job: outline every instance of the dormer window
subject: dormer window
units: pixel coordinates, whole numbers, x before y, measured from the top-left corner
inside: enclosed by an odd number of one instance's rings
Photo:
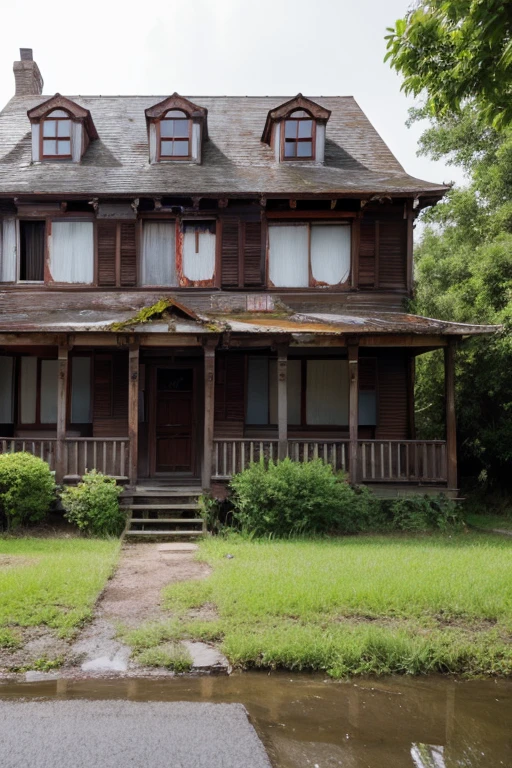
[[[207,129],[207,109],[199,106],[175,93],[163,101],[145,110],[148,131],[149,145],[149,157],[150,163],[167,162],[180,162],[201,163],[202,143],[208,138]]]
[[[63,110],[54,110],[47,115],[42,123],[42,157],[46,159],[55,158],[71,158],[71,122],[70,115]]]
[[[159,150],[160,158],[186,159],[190,159],[191,121],[186,113],[180,110],[169,110],[158,123],[159,129]]]
[[[67,160],[73,162],[80,162],[90,143],[99,138],[89,111],[75,102],[57,93],[51,98],[27,112],[32,128],[32,162]]]
[[[315,123],[311,115],[304,110],[296,110],[290,114],[288,118],[284,121],[284,132],[283,159],[314,159]]]
[[[299,93],[296,97],[282,104],[268,113],[261,140],[270,146],[274,153],[276,162],[314,162],[320,164],[324,162],[324,158],[326,127],[331,111]]]

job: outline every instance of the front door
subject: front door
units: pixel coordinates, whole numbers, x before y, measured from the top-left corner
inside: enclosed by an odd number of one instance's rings
[[[194,368],[157,368],[156,375],[156,407],[155,430],[155,473],[191,473],[193,468],[194,400]]]

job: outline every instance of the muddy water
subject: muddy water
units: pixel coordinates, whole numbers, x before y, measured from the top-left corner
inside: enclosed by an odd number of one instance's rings
[[[123,699],[137,701],[187,701],[240,702],[244,704],[276,768],[416,768],[512,768],[512,682],[496,681],[478,681],[458,682],[435,678],[370,680],[340,683],[304,675],[247,673],[228,677],[187,677],[171,679],[61,680],[33,683],[0,685],[0,699],[41,698],[78,699]]]

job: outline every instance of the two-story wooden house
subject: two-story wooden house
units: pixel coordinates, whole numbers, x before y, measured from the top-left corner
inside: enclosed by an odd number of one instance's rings
[[[46,458],[62,482],[95,467],[133,484],[149,478],[215,487],[260,455],[306,460],[317,455],[349,471],[352,480],[382,487],[434,487],[453,491],[457,486],[454,400],[454,350],[457,339],[489,329],[412,316],[403,309],[413,286],[413,224],[418,211],[439,201],[447,187],[409,177],[351,97],[296,97],[42,96],[42,77],[29,49],[14,66],[16,92],[0,115],[0,449],[24,449]],[[417,355],[443,346],[446,364],[446,434],[434,441],[414,439],[414,363]]]

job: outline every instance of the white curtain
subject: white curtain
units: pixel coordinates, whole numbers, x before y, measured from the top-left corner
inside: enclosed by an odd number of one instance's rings
[[[72,358],[71,365],[71,423],[91,423],[91,359],[87,356],[78,356]]]
[[[308,360],[307,365],[307,388],[306,405],[307,425],[348,425],[348,364],[346,360]]]
[[[5,218],[2,223],[0,243],[0,282],[15,282],[17,277],[16,272],[16,265],[17,261],[16,254],[16,220],[13,218]]]
[[[143,233],[142,263],[141,274],[142,285],[151,286],[177,286],[175,256],[175,222],[150,222],[144,222]]]
[[[21,405],[20,410],[21,424],[33,424],[36,420],[36,397],[37,375],[37,357],[22,357],[21,362],[21,380],[20,397]]]
[[[350,271],[351,243],[351,229],[349,225],[326,225],[320,224],[311,226],[311,266],[313,278],[318,281],[330,285],[336,285],[344,282],[348,279]]]
[[[308,251],[308,225],[289,226],[271,225],[269,229],[269,279],[275,287],[309,287]]]
[[[58,364],[58,360],[41,360],[41,387],[40,410],[40,417],[41,423],[48,424],[55,424],[57,421],[57,410]]]
[[[94,278],[94,227],[93,222],[52,222],[52,229],[50,253],[50,271],[54,282],[68,283],[91,284]]]
[[[208,231],[201,231],[197,232],[197,242],[196,239],[196,231],[192,228],[186,230],[184,234],[183,249],[183,275],[190,280],[194,281],[201,280],[213,280],[215,265],[216,238],[215,234]]]
[[[13,422],[13,357],[0,357],[0,423],[4,424]]]

